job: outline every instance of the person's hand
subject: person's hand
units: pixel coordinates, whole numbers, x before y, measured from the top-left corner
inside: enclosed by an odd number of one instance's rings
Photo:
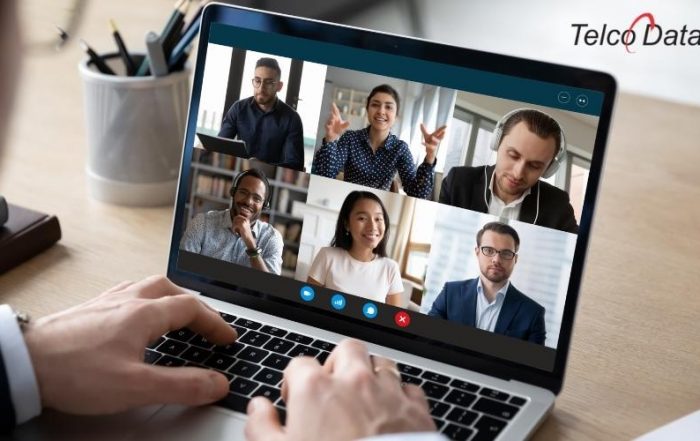
[[[229,386],[225,376],[212,370],[189,367],[165,367],[146,364],[143,360],[146,346],[168,331],[186,327],[217,344],[228,344],[235,340],[237,334],[216,312],[162,276],[154,276],[136,283],[124,282],[82,305],[36,320],[25,332],[25,339],[37,378],[43,406],[74,414],[104,414],[117,412],[140,406],[159,403],[180,403],[190,405],[199,405],[216,401],[227,394]]]
[[[250,249],[255,248],[256,242],[251,230],[250,220],[246,217],[241,215],[235,215],[232,220],[232,231],[236,234],[242,238],[246,245]]]
[[[335,103],[332,103],[331,112],[325,126],[326,133],[324,138],[326,142],[332,142],[338,139],[347,128],[349,127],[350,123],[349,121],[344,121],[338,108]]]
[[[323,367],[311,357],[295,357],[284,372],[282,395],[287,407],[286,427],[281,427],[277,412],[270,401],[262,397],[256,397],[249,403],[248,412],[249,418],[245,429],[247,441],[308,441],[332,439],[336,441],[352,440],[380,434],[406,432],[435,431],[436,429],[428,410],[428,405],[422,389],[415,385],[401,385],[399,375],[393,362],[380,357],[370,357],[364,344],[355,340],[343,340],[332,353]]]
[[[434,162],[436,155],[437,148],[440,142],[445,136],[447,126],[443,125],[431,133],[427,130],[426,126],[421,122],[420,126],[423,138],[423,143],[426,149],[426,156],[424,162],[431,164]]]

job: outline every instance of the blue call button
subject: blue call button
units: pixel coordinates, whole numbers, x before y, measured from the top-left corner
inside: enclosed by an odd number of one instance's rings
[[[303,286],[300,291],[300,295],[301,299],[308,302],[313,300],[315,297],[315,292],[313,288],[309,286]]]
[[[346,300],[344,296],[338,293],[337,293],[332,296],[332,297],[330,301],[332,307],[336,310],[343,310],[346,306]]]

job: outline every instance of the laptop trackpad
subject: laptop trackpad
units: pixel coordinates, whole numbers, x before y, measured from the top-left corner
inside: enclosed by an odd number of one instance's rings
[[[247,418],[242,414],[216,406],[192,407],[169,405],[163,407],[134,433],[132,440],[165,441],[190,441],[195,439],[199,441],[216,440],[231,440],[244,439],[244,429]]]

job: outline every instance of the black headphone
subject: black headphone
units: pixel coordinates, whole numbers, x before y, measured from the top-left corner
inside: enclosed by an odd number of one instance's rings
[[[260,169],[255,168],[251,168],[242,172],[241,172],[234,178],[232,186],[229,193],[232,198],[234,198],[240,182],[243,178],[249,175],[261,180],[264,182],[266,194],[262,209],[269,209],[271,205],[271,201],[272,195],[270,189],[270,185],[268,180],[266,176]]]

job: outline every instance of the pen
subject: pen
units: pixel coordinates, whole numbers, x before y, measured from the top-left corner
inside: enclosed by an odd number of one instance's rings
[[[80,42],[81,47],[87,54],[97,69],[102,73],[111,75],[115,75],[115,73],[103,60],[85,41],[86,40],[81,39]]]
[[[174,26],[178,16],[181,14],[180,10],[186,2],[189,2],[189,0],[178,0],[174,6],[174,10],[169,19],[161,35],[163,38],[166,36],[169,29]],[[144,76],[148,74],[150,62],[146,57],[141,64],[135,76]]]
[[[195,25],[199,25],[200,18],[204,8],[208,0],[201,0],[198,8],[192,17],[190,21],[186,24],[182,33],[183,36],[188,33],[191,27]]]
[[[176,11],[174,16],[166,28],[161,35],[161,41],[166,58],[169,57],[177,41],[184,26],[184,18],[192,0],[185,0]]]
[[[146,37],[146,42],[148,58],[150,63],[152,73],[157,77],[167,75],[168,73],[168,68],[162,46],[158,35],[153,32],[149,32]]]
[[[126,69],[126,76],[132,76],[136,72],[136,67],[132,58],[129,53],[113,19],[110,19],[110,25],[112,29],[112,34],[113,36]]]
[[[178,62],[187,47],[191,44],[192,40],[196,37],[199,31],[201,20],[197,20],[188,30],[182,37],[173,49],[168,59],[168,66],[171,71],[173,71],[175,66]]]

